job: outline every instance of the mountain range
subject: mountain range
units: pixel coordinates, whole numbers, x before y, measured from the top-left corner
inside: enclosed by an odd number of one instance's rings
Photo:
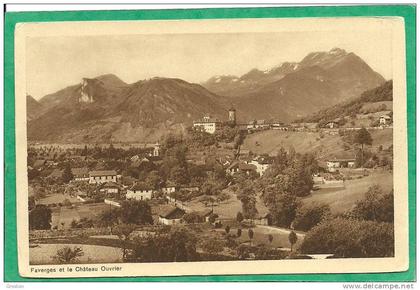
[[[180,79],[157,77],[128,84],[111,73],[93,78],[83,78],[81,82],[45,96],[38,101],[27,95],[28,140],[36,141],[65,142],[132,142],[155,141],[168,132],[181,132],[195,120],[208,114],[226,121],[228,108],[233,105],[237,110],[239,122],[246,122],[256,119],[274,119],[287,122],[361,95],[363,91],[376,87],[385,81],[381,75],[374,71],[358,56],[340,49],[333,49],[328,52],[319,52],[309,53],[300,63],[283,63],[265,71],[254,69],[239,77],[233,76],[216,76],[201,84],[190,83]]]
[[[309,54],[298,63],[287,62],[265,71],[254,69],[239,77],[233,76],[219,76],[213,77],[201,85],[220,95],[228,97],[232,103],[240,110],[245,112],[253,118],[269,119],[273,118],[288,121],[310,114],[324,108],[358,96],[364,91],[376,87],[386,80],[355,54],[339,48],[335,48],[327,52],[314,52]]]

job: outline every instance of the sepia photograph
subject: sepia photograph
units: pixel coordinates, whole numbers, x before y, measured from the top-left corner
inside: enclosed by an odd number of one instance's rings
[[[408,268],[408,210],[404,23],[399,18],[355,18],[249,19],[207,20],[33,23],[20,25],[16,31],[16,135],[19,265],[21,275],[33,277],[145,276],[230,274],[396,272]]]

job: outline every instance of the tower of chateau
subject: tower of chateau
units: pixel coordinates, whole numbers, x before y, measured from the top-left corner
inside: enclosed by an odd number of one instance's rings
[[[228,115],[229,122],[234,123],[232,124],[236,124],[236,109],[232,107],[229,110],[229,117]]]

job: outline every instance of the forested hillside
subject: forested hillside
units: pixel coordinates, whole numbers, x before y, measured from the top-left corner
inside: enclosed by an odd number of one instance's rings
[[[362,93],[361,96],[355,99],[321,110],[314,114],[304,118],[297,121],[300,122],[316,122],[321,126],[332,120],[349,116],[356,116],[356,114],[363,113],[362,109],[366,104],[373,103],[384,102],[393,100],[393,84],[392,80],[386,82],[380,86]]]

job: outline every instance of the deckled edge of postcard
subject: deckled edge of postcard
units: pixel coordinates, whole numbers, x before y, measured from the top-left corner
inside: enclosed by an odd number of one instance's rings
[[[218,275],[245,274],[325,273],[363,273],[404,271],[408,269],[409,254],[408,247],[408,187],[406,89],[405,40],[404,19],[397,17],[347,17],[345,18],[302,18],[256,19],[205,20],[133,21],[23,23],[18,23],[15,30],[16,130],[16,175],[18,255],[19,271],[20,275],[26,277],[98,277],[143,276]],[[136,263],[98,264],[44,265],[29,265],[29,240],[27,198],[28,200],[27,160],[26,109],[25,42],[27,37],[132,34],[210,33],[265,32],[298,31],[317,31],[321,29],[350,29],[354,30],[379,29],[392,29],[393,69],[393,108],[394,128],[393,134],[394,148],[395,242],[395,258],[358,258],[311,260],[242,261],[210,262]],[[58,71],[56,77],[61,77]]]

